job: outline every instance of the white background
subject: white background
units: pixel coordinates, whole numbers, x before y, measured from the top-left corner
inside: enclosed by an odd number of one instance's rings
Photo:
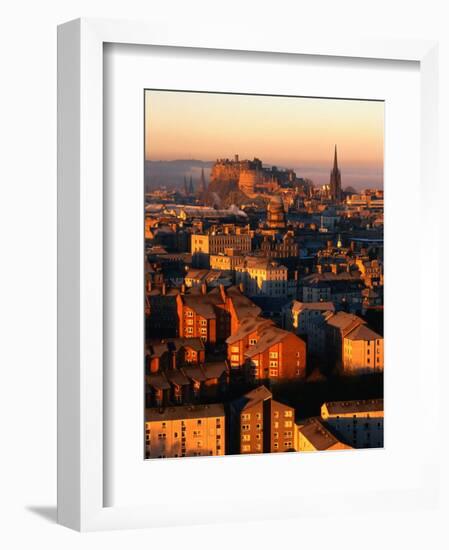
[[[364,515],[362,509],[356,517],[335,516],[325,520],[314,518],[223,526],[213,526],[112,533],[77,534],[54,524],[56,485],[56,169],[56,24],[82,15],[133,19],[158,17],[163,25],[181,24],[190,28],[193,36],[225,31],[231,38],[234,26],[250,30],[253,25],[267,27],[267,33],[277,32],[326,34],[340,30],[343,35],[364,27],[370,35],[439,38],[443,52],[448,60],[447,16],[443,12],[444,2],[426,1],[414,6],[408,1],[364,3],[359,1],[273,2],[168,2],[157,8],[148,1],[110,1],[102,0],[54,2],[43,0],[39,2],[18,1],[3,8],[1,33],[2,76],[0,109],[1,155],[1,200],[0,231],[2,248],[0,341],[2,377],[1,409],[2,445],[0,476],[0,545],[5,548],[33,547],[56,548],[140,547],[151,545],[162,548],[244,547],[249,545],[263,548],[304,546],[348,548],[389,546],[443,548],[449,543],[442,521],[449,511],[428,511],[415,516],[398,510],[397,515]],[[441,109],[441,151],[447,151],[448,104]],[[441,95],[449,96],[447,77],[441,83]],[[447,429],[442,431],[443,451],[447,453]],[[439,203],[445,208],[447,184]],[[447,377],[444,373],[441,394],[447,390]],[[441,314],[441,319],[430,319],[431,323],[447,322]],[[323,502],[330,512],[335,503]],[[434,213],[445,223],[443,211]],[[444,168],[448,153],[440,158]],[[447,475],[443,472],[447,495]]]
[[[426,248],[420,248],[420,229],[418,223],[408,227],[406,242],[396,215],[404,206],[403,187],[407,186],[407,211],[412,220],[422,216],[420,173],[420,85],[418,64],[321,58],[314,56],[272,56],[178,49],[176,55],[161,48],[114,45],[105,48],[105,176],[104,190],[107,207],[105,271],[108,277],[105,307],[107,353],[105,357],[105,372],[108,400],[106,415],[107,506],[155,505],[160,510],[171,509],[174,518],[197,520],[198,509],[205,516],[214,497],[216,514],[223,516],[231,509],[227,503],[238,499],[240,506],[249,498],[247,516],[261,517],[294,513],[293,501],[313,512],[313,496],[353,504],[355,497],[364,509],[373,504],[372,492],[389,492],[373,506],[396,507],[410,505],[410,493],[402,498],[390,491],[419,487],[423,468],[432,469],[435,438],[428,428],[434,428],[435,411],[430,407],[412,422],[404,422],[404,415],[433,391],[428,376],[420,381],[420,368],[432,344],[422,337],[410,346],[410,335],[419,329],[413,316],[403,314],[428,272],[416,273],[414,278],[404,278],[402,267],[412,256],[425,254]],[[142,372],[143,326],[143,204],[142,181],[144,120],[142,92],[143,88],[182,89],[313,96],[348,97],[385,100],[385,155],[384,170],[386,201],[385,221],[386,307],[386,427],[384,450],[316,455],[288,454],[248,457],[204,458],[199,460],[143,461],[142,415],[144,390]],[[428,431],[432,440],[410,453],[410,445],[422,431]],[[251,499],[279,503],[276,510],[255,505]],[[421,318],[425,312],[416,303],[416,312]],[[179,490],[186,496],[172,502]],[[189,511],[185,510],[185,497],[190,503]],[[402,384],[408,379],[407,390]]]

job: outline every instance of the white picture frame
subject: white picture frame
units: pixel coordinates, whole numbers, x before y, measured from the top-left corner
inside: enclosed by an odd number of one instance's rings
[[[58,522],[78,530],[130,528],[189,523],[196,521],[191,511],[183,515],[179,509],[169,515],[160,507],[139,504],[135,506],[105,506],[104,438],[103,357],[104,278],[103,159],[103,61],[105,44],[155,45],[182,48],[201,48],[242,51],[352,58],[414,61],[419,63],[421,94],[421,193],[428,210],[434,202],[438,180],[436,159],[438,144],[437,80],[439,65],[436,42],[413,40],[402,41],[364,40],[357,37],[311,39],[308,34],[298,37],[254,35],[206,38],[194,41],[181,33],[159,28],[158,24],[82,19],[61,25],[58,30]],[[437,448],[432,448],[422,466],[427,471],[413,487],[392,493],[367,494],[365,505],[374,508],[383,502],[401,503],[413,507],[435,505],[438,491],[437,469],[428,468],[439,464]],[[231,503],[221,502],[219,518],[205,508],[197,511],[199,523],[257,517],[248,512],[249,501]],[[426,368],[426,390],[436,393],[438,382],[438,358],[435,351]],[[321,497],[319,493],[303,502],[299,497],[291,515],[306,515],[319,508]],[[418,307],[427,315],[437,314],[437,306],[430,301]],[[422,325],[419,333],[431,343],[438,336],[434,327],[432,334]],[[433,236],[434,226],[426,225],[422,236]],[[342,495],[347,511],[351,508],[350,499]],[[430,248],[430,258],[436,257],[437,249]],[[435,403],[429,414],[436,416]],[[431,296],[439,295],[435,286]]]

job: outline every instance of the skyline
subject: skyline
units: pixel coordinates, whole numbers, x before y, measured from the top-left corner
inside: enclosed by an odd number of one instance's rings
[[[242,158],[260,158],[265,164],[294,169],[299,177],[311,178],[316,185],[328,184],[332,165],[334,146],[338,148],[339,163],[344,187],[352,186],[358,189],[370,186],[383,187],[384,103],[377,101],[371,101],[229,94],[215,93],[159,91],[145,90],[145,159],[153,161],[196,160],[211,162],[218,158],[233,158],[236,153]]]

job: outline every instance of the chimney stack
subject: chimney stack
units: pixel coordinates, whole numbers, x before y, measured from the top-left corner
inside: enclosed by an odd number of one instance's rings
[[[201,286],[201,292],[203,295],[207,294],[207,287],[206,283],[202,283]]]
[[[162,295],[164,295],[165,297],[166,293],[166,284],[165,281],[162,285]]]

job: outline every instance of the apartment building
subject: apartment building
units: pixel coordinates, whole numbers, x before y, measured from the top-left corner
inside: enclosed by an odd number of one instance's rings
[[[337,436],[343,441],[355,448],[376,448],[383,447],[384,441],[383,431],[384,409],[383,399],[371,399],[369,400],[360,400],[329,402],[323,404],[321,408],[321,418]]]
[[[150,408],[145,410],[145,458],[168,458],[192,456],[216,456],[225,454],[225,419],[224,406],[220,404],[212,404],[210,405],[179,406],[162,409],[158,408]]]
[[[231,403],[230,410],[230,439],[231,453],[250,454],[269,452],[281,452],[294,450],[294,409],[273,399],[272,394],[265,386],[260,386]]]

